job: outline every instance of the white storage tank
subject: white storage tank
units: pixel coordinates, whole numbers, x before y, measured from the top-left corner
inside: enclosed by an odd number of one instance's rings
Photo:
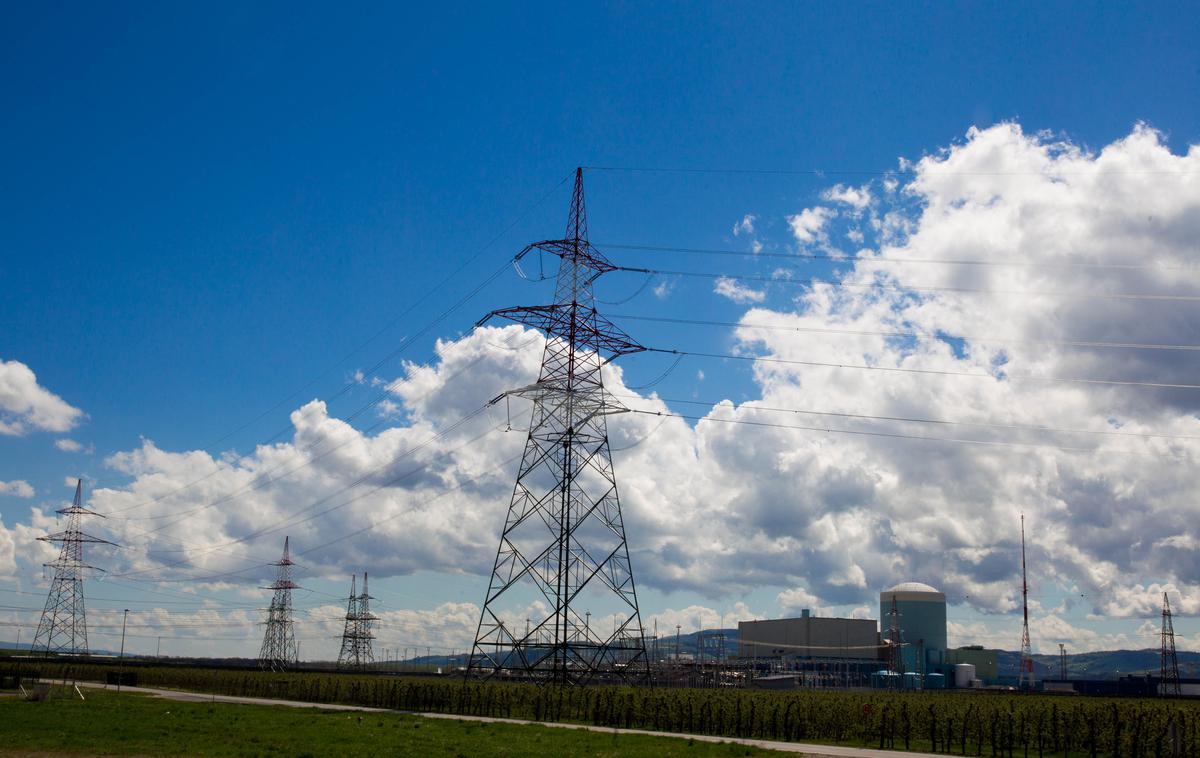
[[[957,688],[969,688],[976,677],[976,669],[974,664],[961,663],[954,666],[954,686]]]

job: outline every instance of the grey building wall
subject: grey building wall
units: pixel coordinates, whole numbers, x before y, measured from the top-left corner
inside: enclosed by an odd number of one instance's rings
[[[739,622],[739,658],[792,657],[877,659],[879,639],[876,620],[863,619],[803,617],[797,618]]]

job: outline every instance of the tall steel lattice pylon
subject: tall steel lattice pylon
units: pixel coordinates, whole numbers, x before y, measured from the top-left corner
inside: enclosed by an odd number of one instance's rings
[[[532,419],[468,666],[468,676],[520,677],[546,683],[569,684],[596,681],[642,681],[649,668],[607,430],[607,415],[627,411],[604,392],[601,366],[611,359],[645,349],[596,311],[592,285],[596,278],[617,268],[588,242],[582,171],[577,168],[566,236],[528,245],[514,261],[534,252],[556,254],[560,259],[553,304],[500,309],[479,322],[497,316],[541,330],[548,336],[537,383],[502,395],[529,398],[533,404]]]
[[[1024,529],[1024,518],[1022,513],[1021,518],[1021,558],[1022,580],[1023,620],[1021,643],[1021,652],[1019,676],[1019,690],[1031,690],[1035,689],[1034,670],[1028,621],[1028,589]]]
[[[1161,635],[1160,695],[1177,697],[1182,695],[1175,643],[1172,614],[1167,593],[1163,592]]]
[[[902,632],[900,626],[900,615],[896,598],[894,593],[889,614],[888,647],[889,687],[903,688],[905,668],[903,654]]]
[[[373,638],[372,623],[376,618],[370,611],[370,600],[374,599],[368,594],[368,575],[364,571],[364,580],[361,594],[355,595],[355,577],[353,577],[338,662],[339,669],[364,669],[374,663],[372,645]]]
[[[102,570],[85,564],[83,558],[83,544],[115,544],[109,541],[83,533],[81,526],[82,516],[104,516],[82,507],[82,479],[77,484],[72,506],[56,511],[66,517],[66,527],[63,531],[37,538],[42,541],[62,544],[59,559],[44,565],[54,570],[53,580],[31,649],[34,653],[40,650],[46,654],[89,655],[83,585],[84,573],[88,570]]]
[[[280,560],[272,565],[278,567],[277,577],[273,584],[265,588],[273,590],[274,594],[269,608],[263,643],[259,656],[259,663],[262,668],[274,671],[283,671],[298,664],[298,647],[295,637],[292,610],[292,590],[300,587],[291,579],[294,562],[290,559],[289,538],[285,537],[283,554]]]

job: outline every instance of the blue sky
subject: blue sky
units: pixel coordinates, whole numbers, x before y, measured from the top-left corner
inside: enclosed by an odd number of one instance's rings
[[[247,453],[289,426],[288,413],[313,398],[332,399],[354,372],[377,364],[530,241],[560,233],[570,190],[562,181],[575,166],[822,170],[824,175],[588,171],[587,190],[594,242],[747,250],[749,241],[733,227],[749,213],[768,252],[795,248],[787,216],[818,204],[830,185],[880,181],[900,164],[963,142],[969,129],[1016,121],[1029,136],[1044,130],[1083,149],[1100,150],[1144,122],[1178,155],[1200,140],[1200,22],[1194,4],[950,3],[664,4],[357,7],[352,14],[313,4],[48,6],[9,9],[0,30],[0,137],[4,168],[0,194],[0,358],[27,364],[42,386],[88,416],[71,433],[0,436],[0,481],[27,480],[42,505],[70,496],[63,479],[81,473],[115,487],[130,481],[104,461],[149,439],[163,450]],[[646,291],[611,312],[738,321],[747,305],[713,295],[711,280],[669,280],[669,298]],[[688,361],[654,387],[664,397],[742,400],[761,396],[748,365]],[[404,351],[405,360],[428,362],[435,338],[455,339],[490,309],[543,299],[546,292],[506,273]],[[629,265],[766,277],[775,265],[764,260],[703,259],[610,248],[611,257]],[[647,345],[730,352],[733,331],[630,320],[625,326]],[[437,594],[472,603],[482,591],[479,576],[435,571],[434,591],[375,588],[397,606],[427,607]],[[650,382],[671,364],[660,356],[625,361],[628,386]],[[703,592],[647,587],[649,602],[675,608],[703,600]],[[622,300],[643,283],[635,274],[611,274],[600,297]],[[329,402],[330,415],[349,415],[372,395],[357,387]],[[29,500],[0,496],[0,516],[10,525],[28,520]],[[778,589],[709,599],[728,608],[739,598],[766,609]],[[85,447],[75,454],[54,448],[62,435]],[[378,373],[389,380],[402,372],[394,357]],[[835,268],[811,263],[805,273],[830,277]],[[468,260],[462,275],[443,285],[446,275]]]

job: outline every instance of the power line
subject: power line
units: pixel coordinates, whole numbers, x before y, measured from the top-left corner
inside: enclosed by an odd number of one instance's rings
[[[652,348],[647,348],[645,352],[654,352],[673,355],[770,363],[840,369],[876,371],[999,380],[1012,380],[1121,386],[1143,387],[1162,389],[1200,389],[1200,384],[1164,383],[1129,380],[1099,379],[1070,377],[1054,377],[1004,372],[1003,376],[986,373],[884,366],[785,359],[766,356],[746,355]]]
[[[869,431],[863,430],[836,429],[827,427],[792,425],[743,419],[732,419],[639,409],[630,409],[630,412],[661,417],[671,417],[694,421],[700,421],[815,432],[911,440],[930,441],[972,445],[1043,449],[1053,449],[1069,452],[1092,453],[1113,453],[1127,455],[1141,455],[1140,451],[1122,450],[1107,450],[1100,448],[1086,448],[1072,447],[1042,443],[1031,443],[991,440],[983,440]]]
[[[293,519],[301,513],[309,511],[338,494],[347,491],[378,472],[374,471],[344,488],[321,499],[285,519],[242,536],[219,547],[242,543],[246,541],[305,523],[336,510],[346,507],[355,502],[376,493],[426,469],[428,465],[423,465],[388,480],[378,486],[351,498],[339,504],[315,513],[297,521]],[[248,571],[260,568],[262,563],[244,568],[211,575],[167,579],[135,580],[160,582],[203,581],[246,573]],[[181,565],[187,561],[182,560],[163,566],[118,574],[113,576],[129,576]],[[449,454],[474,443],[483,437],[495,431],[499,427],[491,427],[481,434],[444,453]],[[437,497],[453,492],[460,488],[462,484],[441,493]],[[310,548],[300,552],[296,555],[305,555],[317,548]],[[198,553],[214,552],[219,548],[215,547]],[[483,409],[479,409],[471,415],[478,415]],[[383,468],[393,465],[393,461]],[[474,481],[476,477],[466,482]]]
[[[898,265],[918,264],[993,267],[1078,268],[1093,269],[1181,271],[1200,272],[1200,266],[1174,266],[1154,264],[1110,263],[1059,261],[1029,261],[917,258],[862,257],[816,253],[784,253],[764,251],[757,252],[722,249],[698,248],[607,243],[597,247],[647,252],[676,253],[753,258],[768,258],[804,261],[825,261],[846,264],[875,264]]]
[[[1049,344],[1076,347],[1178,351],[1200,351],[1200,345],[1185,345],[1075,340],[1031,339],[1001,338],[955,335],[947,333],[941,335],[929,332],[838,329],[827,327],[810,327],[694,319],[688,319],[626,314],[614,314],[615,318],[665,323],[756,329],[810,333],[839,334],[853,336],[875,336],[899,338],[919,338],[939,340],[960,340],[966,342],[979,342],[999,344]]]
[[[870,290],[904,293],[911,292],[1002,295],[1007,296],[1016,295],[1036,297],[1048,297],[1150,301],[1200,302],[1200,295],[1172,295],[1125,293],[1045,291],[989,289],[962,287],[887,284],[878,282],[862,284],[814,278],[797,279],[780,277],[641,268],[620,266],[619,271],[651,275],[688,277],[720,280],[753,281],[799,286],[823,286],[837,289]]]
[[[885,177],[914,172],[912,168],[903,168],[886,170],[846,169],[777,169],[722,167],[614,166],[584,166],[583,170],[592,171],[633,173],[653,173],[733,175],[796,176],[860,176]],[[1185,176],[1196,172],[1186,169],[1172,170],[1118,171],[1098,168],[1095,172],[1073,171],[964,171],[940,170],[926,166],[921,172],[928,175],[945,176],[1044,176],[1050,177],[1080,175],[1095,173],[1103,175],[1174,175]]]
[[[390,320],[381,328],[303,386],[260,414],[250,421],[219,438],[205,448],[219,443],[250,426],[274,411],[330,373],[335,368],[344,363],[382,335],[422,305],[432,296],[456,279],[461,273],[525,218],[544,203],[549,197],[572,177],[568,174],[540,196],[501,231],[490,239],[457,268],[433,287],[427,290],[406,309]],[[468,299],[493,280],[497,274],[493,274],[487,280],[468,295]],[[339,396],[355,383],[349,382],[334,397]],[[385,361],[393,357],[393,352]]]
[[[1003,423],[962,421],[865,414],[834,411],[823,411],[767,406],[752,404],[742,404],[738,409],[806,415],[824,416],[867,420],[953,426],[961,426],[1005,430],[1097,435],[1158,439],[1200,440],[1200,435],[1183,435],[1131,432],[1125,432],[1117,430],[1097,430],[1062,428],[1049,426]],[[670,404],[683,404],[716,407],[721,401],[712,401],[659,398],[662,402]],[[619,398],[645,400],[646,398],[636,395],[615,395]]]

